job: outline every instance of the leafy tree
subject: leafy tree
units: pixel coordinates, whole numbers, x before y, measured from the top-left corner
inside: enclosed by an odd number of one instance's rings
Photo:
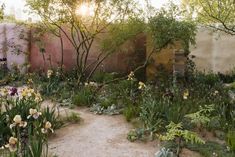
[[[133,73],[137,73],[140,70],[144,69],[148,65],[151,58],[153,54],[159,52],[163,49],[170,45],[174,45],[176,41],[180,41],[185,52],[187,55],[189,52],[189,46],[195,44],[195,38],[197,29],[195,23],[187,18],[184,18],[180,15],[186,12],[183,11],[176,5],[170,2],[167,6],[158,10],[154,9],[154,8],[147,0],[147,8],[148,12],[142,14],[146,17],[143,19],[139,18],[130,20],[123,31],[118,31],[111,33],[109,39],[113,39],[104,44],[105,48],[112,47],[112,42],[117,44],[115,39],[122,38],[123,35],[133,37],[134,32],[144,32],[147,36],[151,37],[151,42],[152,49],[148,55],[147,55],[145,60],[143,64],[133,70]],[[117,81],[113,80],[107,83]],[[121,78],[121,79],[125,79],[126,77]],[[119,77],[117,80],[121,80]]]
[[[183,47],[186,52],[189,52],[189,48],[190,44],[195,44],[196,28],[195,24],[189,21],[176,19],[178,14],[174,14],[174,12],[165,10],[164,9],[162,10],[156,14],[156,16],[150,18],[149,23],[150,34],[152,37],[155,47],[160,48],[164,48],[170,44],[173,45],[176,41],[180,41],[181,42]]]
[[[185,8],[187,8],[189,15],[194,18],[200,23],[214,29],[215,30],[221,31],[231,35],[235,35],[235,4],[234,0],[190,0],[188,1],[184,1],[183,6]]]
[[[135,3],[131,0],[92,0],[88,2],[84,3],[83,1],[71,0],[26,0],[28,5],[33,12],[40,16],[43,28],[47,27],[45,28],[61,39],[61,52],[63,55],[63,46],[64,38],[61,37],[64,35],[73,47],[76,53],[76,57],[78,80],[79,82],[89,80],[95,71],[99,66],[108,56],[114,52],[116,48],[124,43],[129,37],[133,37],[135,33],[139,33],[138,30],[131,35],[129,34],[118,42],[112,48],[108,49],[102,49],[96,60],[92,63],[88,63],[88,58],[91,52],[91,48],[95,40],[97,40],[102,34],[106,34],[108,30],[108,32],[115,32],[118,27],[112,25],[120,25],[124,24],[124,28],[127,23],[128,23],[128,19],[132,18],[134,19],[138,17],[140,11]],[[87,11],[86,15],[83,15],[82,11]],[[63,64],[63,58],[61,58],[61,64]]]
[[[170,45],[174,46],[177,40],[180,42],[185,52],[185,54],[189,54],[189,46],[195,44],[195,38],[197,29],[195,23],[192,21],[182,17],[182,14],[186,13],[185,12],[185,11],[180,9],[179,6],[175,5],[175,4],[171,2],[166,6],[165,6],[156,12],[153,16],[149,16],[148,31],[148,32],[151,37],[153,45],[154,46],[152,52],[150,52],[148,58],[150,58],[153,53],[157,51],[158,52]]]

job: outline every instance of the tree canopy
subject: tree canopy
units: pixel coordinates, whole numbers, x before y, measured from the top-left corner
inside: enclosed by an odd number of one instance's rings
[[[98,58],[94,62],[90,63],[87,62],[94,40],[98,38],[99,34],[109,32],[113,33],[117,32],[121,33],[131,21],[128,19],[138,19],[141,15],[141,11],[133,0],[92,0],[88,2],[73,0],[25,0],[32,11],[32,12],[40,16],[41,20],[42,27],[46,27],[46,30],[49,30],[55,35],[61,39],[61,50],[63,55],[63,40],[62,35],[65,36],[74,48],[77,58],[77,70],[79,77],[79,81],[89,79],[94,72],[102,62],[105,59],[112,53],[114,52],[116,48],[122,44],[131,37],[139,33],[139,29],[133,29],[131,33],[125,33],[123,38],[115,38],[116,43],[112,42],[109,47],[104,45]],[[87,12],[85,16],[81,12],[83,7],[86,7]],[[63,57],[61,60],[61,66],[63,63]],[[89,74],[90,69],[92,69]]]
[[[229,34],[234,35],[235,35],[235,1],[233,0],[187,0],[189,1],[184,0],[183,6],[188,10],[188,13],[200,23],[216,30],[222,31]]]

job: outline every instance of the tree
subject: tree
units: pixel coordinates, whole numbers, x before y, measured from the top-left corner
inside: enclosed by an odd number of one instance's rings
[[[157,11],[155,15],[149,18],[149,34],[151,35],[155,48],[161,49],[164,48],[169,45],[174,45],[176,41],[180,41],[182,45],[182,47],[187,54],[189,53],[189,47],[192,43],[193,46],[195,44],[195,40],[196,32],[197,31],[195,23],[187,19],[181,18],[179,17],[186,11],[180,9],[178,6],[173,4],[174,3],[169,3],[167,7]]]
[[[184,1],[183,4],[184,7],[187,8],[189,15],[190,15],[194,18],[200,23],[216,30],[224,32],[231,35],[235,35],[235,1],[233,0],[190,0],[188,1]]]
[[[70,42],[73,47],[77,57],[76,61],[77,65],[78,82],[88,81],[95,71],[99,66],[108,56],[114,52],[117,47],[121,45],[130,37],[132,37],[138,33],[139,33],[139,29],[131,35],[124,38],[117,42],[116,43],[115,47],[107,49],[102,49],[96,60],[92,63],[88,63],[88,58],[91,52],[91,48],[95,40],[102,34],[109,32],[114,32],[119,27],[113,27],[113,25],[120,25],[124,26],[128,23],[128,19],[136,19],[139,15],[140,11],[135,3],[131,0],[91,0],[87,2],[75,0],[26,0],[27,4],[33,12],[40,16],[42,26],[55,35],[60,38],[61,42],[61,51],[62,55],[61,62],[61,66],[63,63],[63,42],[62,34]]]
[[[134,23],[132,27],[128,28],[132,30],[139,30],[139,32],[143,31],[146,35],[150,37],[152,41],[150,41],[151,45],[150,45],[152,49],[151,49],[149,54],[147,55],[145,60],[143,64],[132,70],[133,73],[137,73],[138,71],[143,69],[147,67],[154,53],[158,53],[159,52],[163,49],[170,45],[174,45],[176,41],[180,41],[184,50],[186,55],[190,53],[189,50],[190,45],[194,45],[195,43],[195,38],[197,29],[195,23],[187,18],[179,18],[183,12],[184,14],[185,12],[186,11],[180,9],[178,6],[170,2],[167,6],[164,7],[159,10],[154,9],[154,7],[152,7],[150,3],[147,3],[147,11],[148,9],[147,15],[145,15],[147,18],[144,23],[141,21],[134,21],[138,23]],[[127,77],[126,75],[125,77],[119,78],[106,83],[114,82],[115,81],[121,79],[126,79]],[[132,32],[130,31],[126,31],[129,29],[127,29],[121,34],[127,34],[124,32]],[[116,37],[116,36],[112,38],[113,39],[117,38]],[[120,32],[119,35],[120,37]],[[111,44],[106,44],[109,45]]]

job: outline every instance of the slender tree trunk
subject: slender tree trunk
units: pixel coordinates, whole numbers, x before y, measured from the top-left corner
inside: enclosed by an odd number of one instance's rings
[[[61,74],[63,72],[64,58],[64,46],[63,39],[61,34],[61,30],[59,30],[60,37],[58,38],[60,38],[61,50],[61,61],[60,66]]]

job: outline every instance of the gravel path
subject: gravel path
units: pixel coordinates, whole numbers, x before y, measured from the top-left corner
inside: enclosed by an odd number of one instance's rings
[[[79,109],[75,112],[78,112],[83,120],[80,124],[72,125],[68,126],[56,131],[55,137],[51,138],[49,143],[50,151],[60,157],[154,157],[154,154],[158,149],[156,142],[145,143],[141,143],[137,142],[133,143],[129,142],[126,138],[127,134],[132,127],[125,121],[124,117],[120,115],[116,116],[96,115],[89,112],[88,109]]]

